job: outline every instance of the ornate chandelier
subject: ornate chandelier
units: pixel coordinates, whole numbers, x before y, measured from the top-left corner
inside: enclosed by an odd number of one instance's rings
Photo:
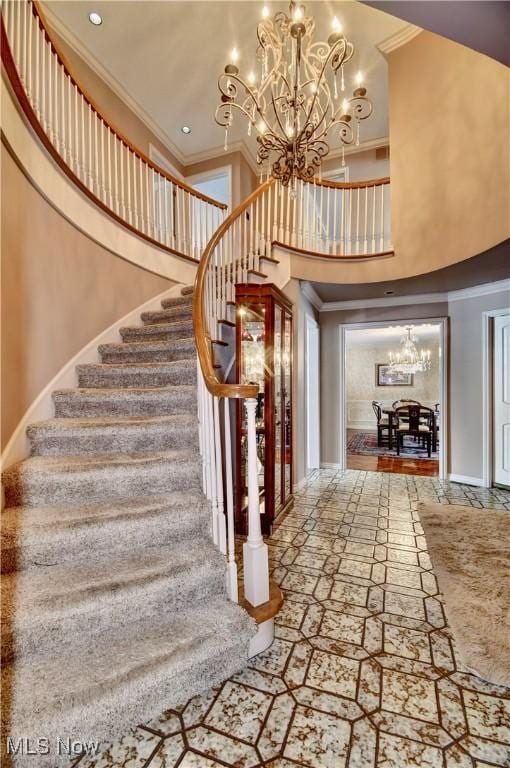
[[[332,24],[333,30],[327,42],[312,42],[315,25],[314,18],[305,15],[305,6],[290,1],[289,13],[279,12],[271,19],[267,7],[263,7],[262,18],[257,27],[258,46],[256,50],[257,72],[253,69],[243,79],[238,68],[239,52],[233,48],[230,62],[218,79],[221,101],[216,109],[215,121],[225,129],[225,149],[228,149],[228,130],[232,127],[236,110],[247,119],[249,136],[254,128],[257,132],[257,164],[285,186],[294,187],[295,178],[307,181],[312,180],[330,149],[326,139],[337,138],[342,146],[342,165],[344,165],[344,146],[359,143],[360,121],[370,117],[372,105],[363,86],[363,76],[358,72],[352,96],[345,98],[345,66],[353,58],[354,46],[343,35],[340,22],[334,17]]]
[[[412,326],[406,326],[406,334],[401,337],[401,350],[395,354],[392,352],[389,353],[389,367],[392,373],[408,374],[425,371],[431,369],[431,354],[430,350],[418,350],[416,344],[419,340],[415,335],[411,335],[412,331]]]

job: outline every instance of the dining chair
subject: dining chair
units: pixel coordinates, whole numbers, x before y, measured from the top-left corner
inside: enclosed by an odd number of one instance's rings
[[[382,414],[382,407],[380,402],[373,400],[372,403],[372,407],[374,411],[376,417],[377,423],[377,443],[380,448],[383,444],[384,432],[386,429],[387,433],[388,445],[389,443],[389,439],[390,425],[388,416]]]
[[[426,443],[428,457],[431,458],[433,413],[432,409],[418,404],[412,404],[399,407],[395,409],[396,419],[397,455],[400,455],[401,448],[404,449],[404,437],[409,436],[418,439],[424,448]]]

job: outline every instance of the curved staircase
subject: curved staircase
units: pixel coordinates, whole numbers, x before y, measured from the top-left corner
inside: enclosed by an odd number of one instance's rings
[[[202,465],[198,448],[196,357],[191,318],[192,289],[184,289],[182,296],[162,301],[162,311],[142,313],[143,325],[121,329],[122,342],[98,347],[102,363],[77,366],[79,387],[54,392],[55,418],[28,427],[32,456],[8,469],[3,476],[6,506],[2,519],[3,623],[2,635],[3,691],[6,716],[3,746],[7,735],[15,740],[26,734],[87,740],[108,740],[138,722],[145,721],[243,668],[256,625],[241,607],[226,598],[226,560],[210,539],[210,509],[202,493]],[[56,755],[36,757],[38,767],[60,765]],[[35,766],[34,758],[17,755],[12,764]]]

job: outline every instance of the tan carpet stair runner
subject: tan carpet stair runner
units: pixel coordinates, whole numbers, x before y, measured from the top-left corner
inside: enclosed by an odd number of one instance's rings
[[[79,388],[54,391],[55,418],[28,427],[32,456],[4,472],[5,508],[2,519],[3,624],[2,631],[2,687],[6,735],[107,741],[226,678],[244,666],[255,625],[240,607],[226,599],[225,561],[210,539],[210,513],[201,488],[202,469],[198,449],[196,361],[191,318],[192,290],[184,288],[182,296],[162,301],[162,311],[142,313],[143,326],[121,328],[121,343],[100,345],[101,363],[77,366]],[[60,766],[54,755],[36,758],[38,768]],[[34,758],[18,756],[11,764],[35,768]]]

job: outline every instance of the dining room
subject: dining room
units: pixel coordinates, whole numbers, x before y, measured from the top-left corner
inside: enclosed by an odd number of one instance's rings
[[[442,445],[441,427],[444,422],[443,405],[442,324],[430,322],[407,324],[403,322],[379,326],[346,328],[344,334],[345,365],[344,388],[344,407],[346,431],[346,468],[388,472],[400,472],[428,476],[439,476]]]

